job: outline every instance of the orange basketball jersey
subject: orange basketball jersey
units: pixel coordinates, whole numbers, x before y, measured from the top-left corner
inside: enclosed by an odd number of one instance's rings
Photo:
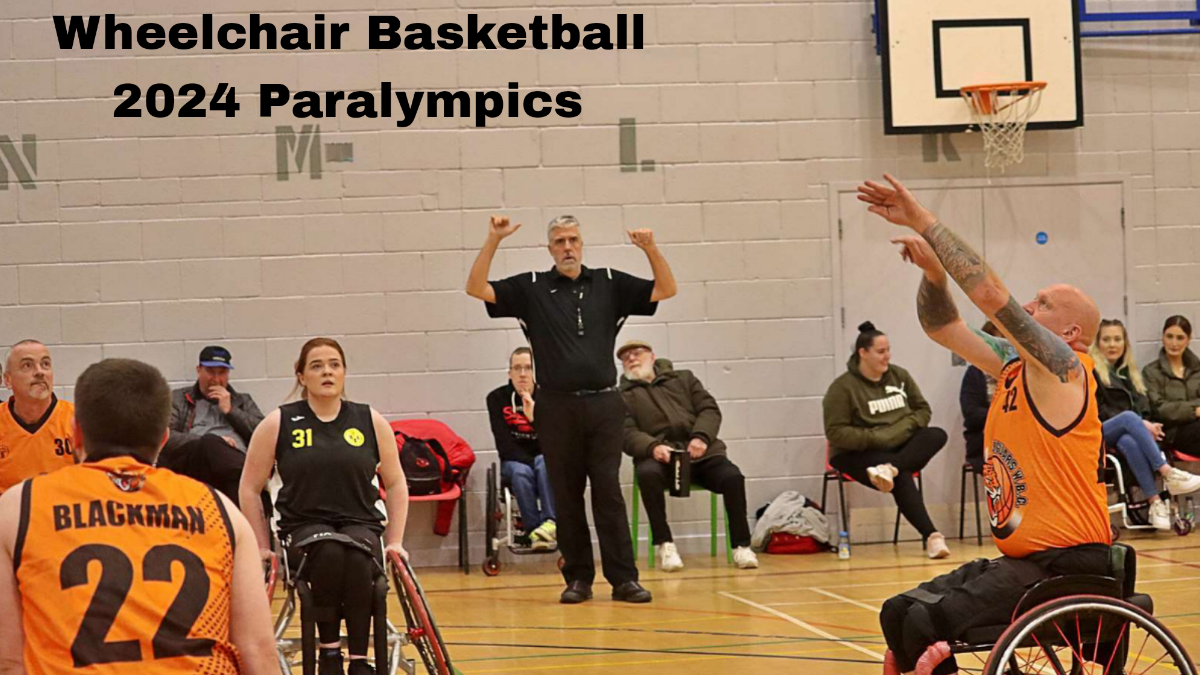
[[[13,412],[13,399],[0,406],[0,493],[25,480],[74,464],[73,453],[73,404],[54,398],[44,418],[31,425],[26,425],[20,422]]]
[[[26,668],[31,675],[65,675],[72,673],[163,675],[191,674],[222,675],[238,673],[238,657],[229,637],[233,564],[233,529],[226,509],[211,487],[124,456],[69,467],[13,488],[22,491],[20,518],[14,556],[18,586],[22,599]]]
[[[1096,409],[1092,359],[1084,353],[1077,353],[1085,372],[1085,394],[1083,407],[1078,417],[1064,429],[1054,429],[1041,418],[1027,387],[1024,363],[1019,360],[1010,361],[1003,370],[986,420],[984,480],[993,537],[1002,554],[1019,559],[1037,551],[1095,543],[1112,544],[1104,478],[1105,455],[1099,417]]]

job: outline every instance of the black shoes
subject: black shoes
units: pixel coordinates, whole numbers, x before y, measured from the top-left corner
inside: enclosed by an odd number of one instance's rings
[[[614,588],[612,592],[612,600],[633,603],[647,603],[651,601],[652,597],[651,593],[635,581],[629,581],[621,584]]]
[[[340,648],[319,648],[318,667],[318,671],[319,675],[344,675],[343,659],[343,655]]]
[[[375,675],[376,669],[364,659],[350,659],[347,675]]]
[[[627,581],[613,588],[612,599],[616,601],[635,603],[649,603],[652,599],[651,593],[635,581]],[[560,604],[577,604],[593,598],[591,586],[581,581],[572,581],[560,595]]]
[[[592,598],[593,594],[590,585],[580,581],[574,581],[569,583],[567,587],[562,593],[560,597],[560,603],[565,604],[576,604],[581,603]]]

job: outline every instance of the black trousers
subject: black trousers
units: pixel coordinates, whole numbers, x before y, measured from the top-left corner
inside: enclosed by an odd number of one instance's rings
[[[1172,445],[1180,451],[1186,454],[1194,456],[1200,455],[1200,419],[1174,427],[1172,435]]]
[[[324,523],[315,523],[301,526],[286,535],[289,546],[289,562],[297,563],[305,554],[304,575],[311,587],[320,643],[331,644],[340,641],[340,620],[345,619],[349,655],[366,656],[370,638],[374,585],[379,570],[365,552],[335,541],[325,541],[309,545],[303,551],[296,548],[296,544],[318,533],[333,532],[344,534],[369,546],[376,561],[382,561],[382,550],[379,531],[363,525],[351,524],[336,526]]]
[[[595,520],[604,576],[612,586],[639,579],[634,561],[627,514],[619,480],[619,471],[623,454],[623,427],[626,408],[621,395],[616,391],[582,396],[543,391],[539,395],[535,424],[548,472],[558,512],[558,544],[565,563],[562,572],[567,583],[575,581],[591,584],[595,576],[595,565],[584,501],[584,492],[590,480],[592,509]]]
[[[246,455],[236,448],[229,446],[221,437],[214,434],[205,434],[199,438],[191,440],[168,452],[164,451],[158,458],[157,466],[208,484],[228,497],[238,505],[238,489]]]
[[[846,451],[830,457],[830,463],[835,469],[852,477],[862,485],[873,487],[866,469],[881,464],[893,464],[900,472],[894,479],[892,495],[902,515],[925,539],[936,531],[911,472],[922,470],[947,442],[947,434],[941,428],[927,427],[917,431],[904,446],[890,450],[880,450]]]
[[[748,524],[744,475],[725,455],[717,455],[691,464],[691,474],[692,482],[712,492],[723,495],[731,543],[733,547],[749,546],[752,538]],[[674,541],[666,516],[666,501],[665,492],[671,482],[671,465],[661,463],[651,457],[635,462],[640,492],[650,523],[653,542],[659,544]]]
[[[1109,546],[1090,544],[1071,548],[1042,551],[1020,559],[1005,557],[992,560],[977,559],[888,600],[881,609],[880,622],[888,648],[892,651],[902,672],[913,672],[917,661],[929,646],[939,641],[954,641],[971,628],[1010,624],[1012,614],[1026,591],[1036,583],[1052,576],[1086,574],[1109,575]],[[958,672],[952,656],[934,670],[935,675]]]

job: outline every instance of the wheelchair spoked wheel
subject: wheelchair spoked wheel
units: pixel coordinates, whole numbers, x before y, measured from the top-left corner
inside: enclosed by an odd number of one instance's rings
[[[1005,631],[992,650],[982,671],[984,675],[1143,675],[1162,673],[1197,675],[1196,668],[1182,645],[1160,621],[1129,603],[1104,596],[1076,595],[1053,600],[1039,605],[1023,615]]]
[[[452,675],[456,672],[452,667],[450,657],[434,620],[432,611],[427,602],[423,592],[408,562],[395,553],[389,553],[389,564],[406,622],[406,633],[409,641],[416,649],[430,675]]]

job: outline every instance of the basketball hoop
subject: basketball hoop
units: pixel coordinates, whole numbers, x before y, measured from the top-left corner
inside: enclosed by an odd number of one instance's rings
[[[1021,162],[1024,157],[1023,145],[1027,124],[1039,106],[1042,93],[1046,86],[1047,82],[1017,82],[1009,83],[962,86],[959,92],[970,109],[973,121],[984,134],[985,164],[989,169],[997,168],[1004,172],[1007,166]]]

